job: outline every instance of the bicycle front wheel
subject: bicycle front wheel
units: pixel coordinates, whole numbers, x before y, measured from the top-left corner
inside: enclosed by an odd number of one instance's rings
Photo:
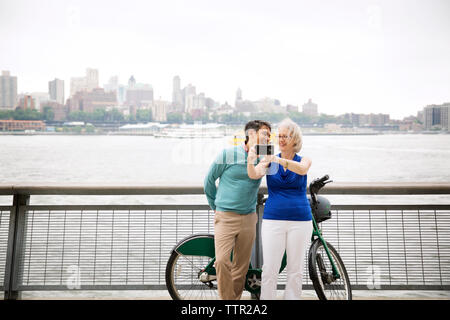
[[[217,287],[216,274],[208,274],[205,270],[206,266],[210,263],[214,256],[214,239],[213,235],[204,235],[197,235],[191,236],[181,241],[174,248],[168,261],[166,268],[166,285],[170,295],[175,300],[214,300],[219,299]]]
[[[313,284],[315,290],[320,300],[352,300],[352,293],[349,278],[346,269],[342,260],[335,248],[330,243],[326,242],[328,248],[333,262],[339,273],[340,277],[336,278],[333,273],[332,265],[326,251],[325,247],[320,239],[316,239],[311,246],[308,257],[310,278]]]

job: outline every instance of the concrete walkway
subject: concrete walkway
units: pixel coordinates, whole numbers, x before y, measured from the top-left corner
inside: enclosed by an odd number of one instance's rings
[[[147,291],[32,291],[22,292],[22,300],[52,300],[56,299],[61,300],[108,300],[112,299],[129,300],[170,300],[171,298],[166,290],[151,290]],[[353,300],[450,300],[450,291],[431,291],[419,290],[415,291],[411,290],[353,290]],[[316,292],[309,290],[304,290],[302,295],[304,300],[317,300]],[[243,296],[243,299],[250,299],[250,296],[246,291]],[[278,291],[278,299],[282,299],[283,291]]]

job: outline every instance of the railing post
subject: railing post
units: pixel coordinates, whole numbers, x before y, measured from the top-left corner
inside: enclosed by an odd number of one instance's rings
[[[252,260],[251,260],[253,268],[261,268],[263,263],[262,251],[261,230],[262,219],[264,208],[263,200],[264,196],[264,194],[260,193],[258,193],[256,212],[258,216],[258,219],[256,227],[256,234],[255,241],[252,254]]]
[[[263,199],[265,194],[258,193],[256,213],[258,217],[256,228],[256,233],[255,240],[252,251],[251,262],[253,268],[262,268],[263,260],[262,253],[261,230],[261,225],[264,208]],[[257,297],[251,293],[251,297],[254,301]]]
[[[4,288],[5,288],[4,297],[5,300],[15,300],[20,299],[21,295],[19,291],[15,290],[17,282],[18,264],[18,259],[20,248],[22,242],[24,218],[25,216],[26,207],[29,203],[30,195],[14,194],[13,199],[13,206],[10,215],[6,261],[5,269]]]

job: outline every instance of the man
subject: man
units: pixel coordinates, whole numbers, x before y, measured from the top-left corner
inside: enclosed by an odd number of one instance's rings
[[[247,173],[247,159],[249,149],[258,144],[268,144],[270,137],[271,127],[269,123],[261,120],[255,120],[247,123],[245,127],[245,144],[224,149],[213,162],[204,181],[204,189],[210,207],[215,211],[214,228],[215,238],[216,270],[219,295],[224,300],[240,300],[244,288],[246,275],[249,265],[253,243],[255,238],[257,218],[256,209],[257,195],[262,178],[256,180],[250,179]],[[219,178],[219,184],[217,189],[215,183]],[[231,262],[231,252],[234,255]]]

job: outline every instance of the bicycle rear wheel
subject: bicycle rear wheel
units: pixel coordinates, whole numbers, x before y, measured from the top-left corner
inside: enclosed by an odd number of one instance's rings
[[[342,260],[335,248],[330,243],[326,242],[328,248],[334,263],[339,272],[340,278],[336,279],[333,274],[332,266],[325,249],[324,245],[320,239],[316,239],[312,244],[310,249],[308,258],[310,278],[313,284],[315,290],[320,300],[352,300],[352,291],[348,275],[346,269]]]
[[[207,274],[204,270],[206,266],[210,263],[214,255],[214,239],[213,235],[195,235],[183,240],[175,246],[167,263],[165,276],[166,280],[166,285],[170,295],[175,300],[214,300],[219,299],[216,276]]]

